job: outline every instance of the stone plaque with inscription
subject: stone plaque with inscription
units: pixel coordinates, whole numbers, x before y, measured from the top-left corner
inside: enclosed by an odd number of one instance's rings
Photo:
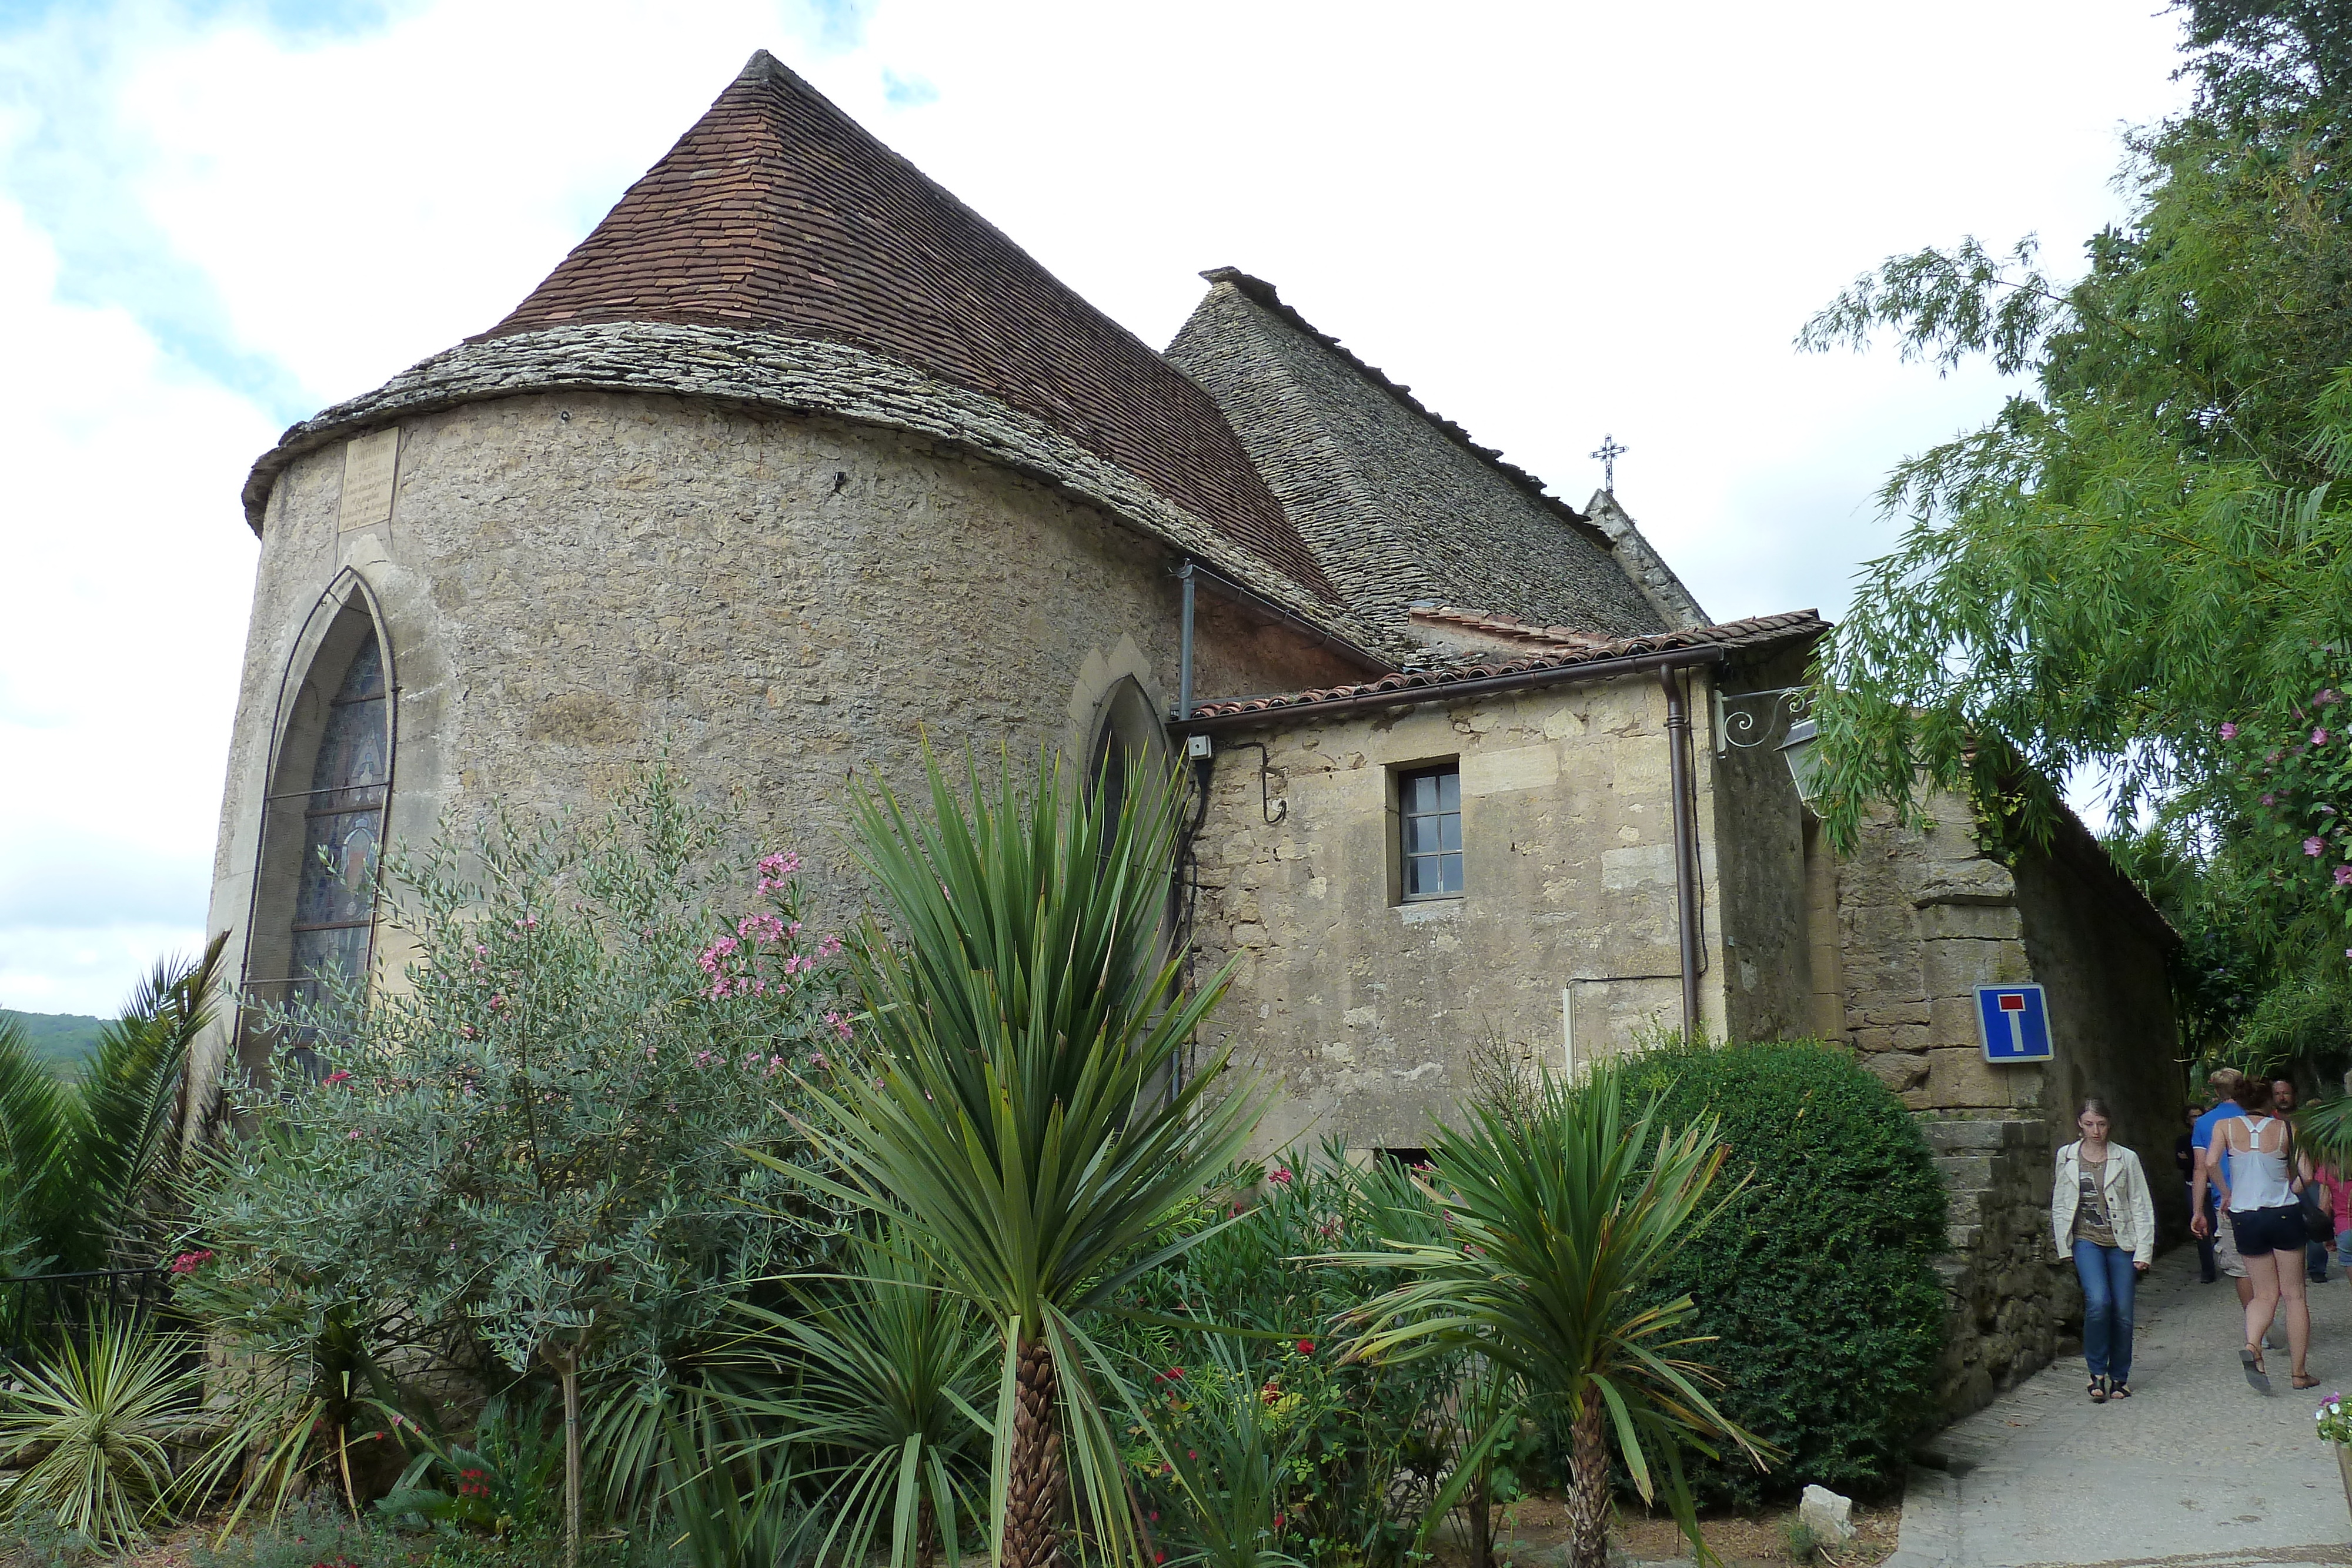
[[[339,517],[340,529],[346,531],[389,524],[392,515],[399,444],[399,429],[395,426],[347,442]]]

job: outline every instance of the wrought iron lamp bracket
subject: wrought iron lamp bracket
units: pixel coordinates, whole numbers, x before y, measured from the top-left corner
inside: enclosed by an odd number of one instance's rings
[[[1727,755],[1729,748],[1754,749],[1772,744],[1787,734],[1788,727],[1810,715],[1813,693],[1809,686],[1794,686],[1727,695],[1719,687],[1713,692],[1716,749],[1718,756]]]

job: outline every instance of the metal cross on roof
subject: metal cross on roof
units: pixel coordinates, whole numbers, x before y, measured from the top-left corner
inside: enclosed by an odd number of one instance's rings
[[[1605,434],[1601,445],[1588,455],[1604,462],[1604,489],[1613,495],[1613,469],[1615,457],[1625,454],[1630,449],[1615,442],[1612,434]]]

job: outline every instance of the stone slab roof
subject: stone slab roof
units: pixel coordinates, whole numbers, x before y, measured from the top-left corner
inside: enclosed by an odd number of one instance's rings
[[[1814,610],[1806,610],[1713,625],[1622,638],[1580,641],[1578,645],[1530,653],[1521,657],[1449,664],[1445,668],[1398,672],[1370,682],[1291,693],[1196,703],[1189,718],[1198,721],[1260,715],[1286,716],[1322,706],[1388,695],[1400,705],[1445,699],[1448,688],[1489,679],[1555,671],[1566,677],[1581,666],[1685,649],[1714,648],[1727,652],[1757,652],[1795,645],[1821,636],[1831,628]]]
[[[1621,515],[1605,528],[1545,490],[1541,482],[1477,443],[1283,303],[1272,285],[1228,267],[1204,273],[1212,287],[1167,350],[1170,359],[1209,390],[1330,580],[1366,619],[1400,623],[1414,601],[1498,605],[1516,617],[1612,638],[1698,625],[1704,618]]]
[[[1130,472],[1076,444],[1055,425],[1015,411],[998,399],[954,385],[861,348],[764,331],[676,324],[609,322],[551,329],[465,343],[423,361],[379,388],[292,426],[256,465],[243,490],[248,521],[259,534],[278,474],[301,455],[362,431],[461,404],[503,397],[580,391],[674,395],[754,408],[829,416],[942,440],[1077,497],[1249,590],[1277,608],[1360,653],[1369,668],[1392,668],[1419,653],[1398,631],[1364,624],[1339,605],[1267,566],[1227,534],[1170,501]]]

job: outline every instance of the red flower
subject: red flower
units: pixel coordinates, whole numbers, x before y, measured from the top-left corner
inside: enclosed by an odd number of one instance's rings
[[[326,1077],[323,1081],[324,1085],[331,1086],[349,1081],[352,1075],[349,1071],[338,1070]]]
[[[1173,1365],[1165,1371],[1156,1375],[1156,1381],[1170,1382],[1181,1380],[1184,1377],[1184,1368],[1181,1365]]]
[[[216,1255],[210,1249],[184,1253],[176,1257],[170,1265],[170,1270],[176,1275],[191,1274]]]
[[[1315,1353],[1315,1344],[1313,1341],[1307,1339],[1301,1339],[1297,1343],[1296,1347],[1298,1354],[1310,1356]]]

